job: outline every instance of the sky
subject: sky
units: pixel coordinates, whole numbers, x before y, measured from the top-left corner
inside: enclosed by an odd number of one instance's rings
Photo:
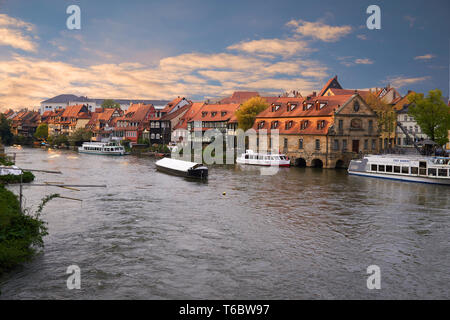
[[[409,90],[425,93],[432,89],[440,89],[446,97],[449,93],[450,0],[391,0],[387,1],[343,0],[274,0],[257,1],[175,0],[154,1],[46,0],[0,0],[0,109],[38,106],[41,101],[63,93],[87,96],[93,98],[140,99],[171,99],[178,96],[199,100],[226,96],[237,90],[258,91],[264,95],[277,95],[285,91],[298,90],[304,95],[320,90],[328,79],[337,75],[342,87],[350,89],[364,89],[392,85],[404,94]],[[365,11],[372,4],[379,5],[381,12],[381,30],[368,30],[366,21],[370,15]],[[82,29],[68,30],[66,23],[70,15],[65,12],[70,5],[79,5]]]

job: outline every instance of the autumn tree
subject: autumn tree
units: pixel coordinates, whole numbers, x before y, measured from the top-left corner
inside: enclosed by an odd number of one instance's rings
[[[423,132],[432,140],[441,146],[445,145],[449,141],[448,136],[448,132],[450,129],[450,107],[442,100],[442,92],[437,89],[435,90],[431,90],[425,98],[423,94],[414,94],[409,97],[409,101],[411,104],[409,107],[408,114],[413,117],[420,127]]]
[[[254,122],[257,115],[264,110],[269,107],[269,106],[265,99],[261,97],[253,97],[243,103],[241,107],[237,110],[235,114],[237,118],[239,128],[245,131],[253,127]]]
[[[41,123],[37,128],[35,134],[34,132],[34,137],[39,140],[47,140],[48,136],[48,124],[46,123]]]
[[[116,102],[112,99],[105,99],[102,103],[101,107],[104,108],[120,108],[120,104]]]
[[[372,93],[371,93],[364,99],[370,108],[376,112],[378,119],[378,128],[381,133],[386,133],[389,139],[392,133],[393,137],[395,134],[396,118],[396,114],[393,108],[382,100],[377,97]]]

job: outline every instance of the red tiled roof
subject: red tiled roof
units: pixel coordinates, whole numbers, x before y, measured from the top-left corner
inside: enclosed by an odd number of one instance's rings
[[[331,85],[335,80],[337,83],[337,74],[336,76],[328,80],[328,81],[319,93],[318,96],[323,96],[328,89],[329,89]],[[339,88],[342,89],[342,88],[339,84]]]
[[[227,97],[219,101],[220,104],[241,104],[248,100],[249,99],[256,96],[260,96],[258,92],[242,91],[237,91],[233,93],[231,97]]]
[[[212,105],[204,104],[192,118],[189,122],[195,121],[210,122],[228,121],[234,114],[237,109],[239,108],[240,104],[210,104]]]
[[[68,118],[76,118],[80,115],[79,114],[83,112],[83,110],[84,108],[87,112],[87,108],[83,105],[74,105],[72,106],[67,106],[63,112],[61,116],[61,117]]]
[[[175,128],[173,129],[187,129],[187,124],[197,113],[203,106],[205,104],[202,102],[196,102],[191,104],[185,114],[181,117],[179,123],[173,127]]]
[[[183,97],[178,97],[167,104],[161,111],[163,114],[171,112],[175,106],[179,104],[183,99],[186,99]]]
[[[189,109],[190,105],[186,105],[182,107],[171,113],[165,115],[161,117],[161,120],[165,120],[166,121],[171,120],[175,118],[184,112],[185,112]]]

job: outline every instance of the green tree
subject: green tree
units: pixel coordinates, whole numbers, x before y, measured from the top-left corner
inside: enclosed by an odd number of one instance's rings
[[[269,106],[265,99],[261,97],[253,97],[243,103],[241,107],[237,110],[235,114],[237,118],[239,128],[245,131],[249,129],[253,126],[256,116],[261,112],[268,108]]]
[[[63,144],[67,145],[68,143],[68,139],[67,135],[63,134],[56,134],[48,137],[48,141],[50,145],[63,145]]]
[[[102,108],[120,108],[120,104],[116,102],[112,99],[105,99],[102,103]]]
[[[87,142],[91,140],[92,136],[92,132],[87,129],[83,128],[79,128],[69,136],[69,142],[73,145],[80,145],[84,142]]]
[[[2,114],[0,116],[0,138],[3,144],[7,145],[11,145],[13,142],[13,135],[11,131],[10,121]]]
[[[448,132],[450,129],[450,107],[442,100],[442,92],[437,89],[435,90],[431,90],[425,98],[423,94],[414,94],[409,97],[410,104],[408,114],[414,118],[424,133],[432,140],[441,146],[445,145],[449,141],[448,136]]]
[[[45,123],[41,123],[37,128],[35,133],[34,136],[36,139],[41,140],[47,140],[48,136],[48,125]]]

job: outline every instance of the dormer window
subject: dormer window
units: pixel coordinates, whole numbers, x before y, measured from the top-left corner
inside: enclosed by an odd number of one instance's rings
[[[309,124],[309,120],[305,120],[301,122],[301,130],[303,130],[307,128]]]
[[[273,121],[271,125],[271,129],[276,129],[278,126],[278,121]]]
[[[208,113],[209,112],[204,112],[206,111],[202,112],[202,117],[206,117]]]
[[[325,126],[325,120],[319,120],[317,123],[317,129],[320,130],[324,128]]]
[[[319,109],[325,108],[324,107],[328,104],[326,102],[322,102],[321,104],[320,102]]]
[[[227,114],[227,111],[222,111],[221,114],[222,118],[223,117]]]
[[[298,106],[295,104],[291,104],[289,110],[292,111]]]
[[[307,103],[306,108],[306,110],[308,110],[312,108],[313,107],[313,103]]]
[[[286,130],[290,129],[291,128],[292,128],[293,123],[292,119],[291,121],[286,122],[285,127]]]
[[[216,116],[217,112],[212,112],[211,114],[211,118],[212,117]]]
[[[274,111],[278,111],[280,107],[280,105],[275,105],[274,107]]]

